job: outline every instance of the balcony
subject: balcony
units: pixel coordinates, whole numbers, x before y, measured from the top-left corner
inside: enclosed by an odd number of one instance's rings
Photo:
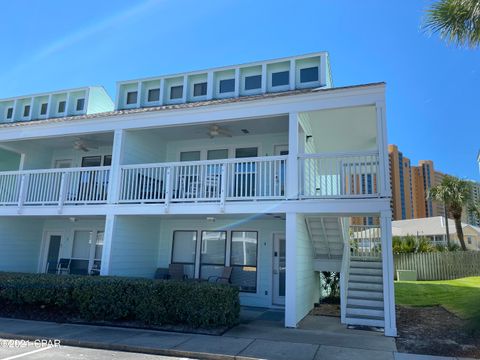
[[[242,200],[266,200],[285,199],[286,192],[287,156],[272,156],[266,157],[202,161],[132,165],[121,165],[120,203],[158,203],[181,202],[220,202]]]
[[[107,202],[107,191],[110,174],[110,167],[85,167],[81,168],[52,169],[40,170],[16,171],[0,172],[0,205],[32,206],[65,205],[78,205],[101,204]]]

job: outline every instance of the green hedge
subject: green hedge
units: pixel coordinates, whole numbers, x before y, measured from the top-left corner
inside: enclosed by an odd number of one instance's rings
[[[116,277],[93,277],[69,275],[65,276],[42,274],[0,273],[0,305],[35,306],[65,317],[73,317],[87,321],[134,321],[149,325],[182,325],[205,328],[231,326],[238,323],[240,309],[239,300],[239,290],[231,286],[205,282],[171,281]]]

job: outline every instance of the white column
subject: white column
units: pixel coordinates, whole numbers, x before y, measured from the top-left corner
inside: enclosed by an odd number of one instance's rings
[[[289,152],[287,160],[287,182],[286,186],[287,190],[287,199],[297,199],[298,197],[299,174],[298,169],[299,169],[298,162],[299,140],[299,132],[298,113],[289,113]]]
[[[285,223],[286,231],[286,269],[285,300],[285,327],[289,327],[293,328],[297,327],[296,301],[297,283],[296,272],[297,274],[297,248],[296,244],[297,232],[297,213],[286,213],[286,219]]]
[[[383,210],[380,215],[381,238],[382,258],[383,280],[384,303],[385,335],[388,336],[397,336],[395,309],[394,288],[394,268],[393,261],[392,238],[391,211],[389,210]]]
[[[110,274],[110,263],[111,257],[112,243],[114,236],[114,231],[116,219],[115,215],[107,214],[106,216],[104,234],[104,241],[102,253],[101,265],[101,269],[100,274],[105,276]]]
[[[377,143],[377,148],[379,152],[379,176],[378,185],[380,194],[382,197],[386,197],[391,196],[391,192],[389,184],[390,180],[390,176],[388,158],[388,146],[386,128],[386,119],[385,102],[377,102],[376,105]]]
[[[114,133],[114,138],[112,150],[112,160],[109,178],[108,189],[108,204],[117,203],[120,195],[121,175],[120,165],[122,161],[123,157],[124,130],[120,129],[116,129]]]

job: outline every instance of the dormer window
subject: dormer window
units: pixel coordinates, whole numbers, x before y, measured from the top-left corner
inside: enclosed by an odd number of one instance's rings
[[[40,115],[45,115],[47,114],[48,104],[49,103],[42,103],[41,106],[40,111]]]
[[[319,78],[319,74],[318,67],[310,67],[308,68],[304,68],[300,70],[300,82],[303,83],[318,81]]]
[[[127,92],[126,104],[128,105],[132,105],[137,103],[138,92],[136,91],[130,91],[132,92]]]
[[[13,115],[13,107],[9,107],[7,110],[6,115],[6,119],[12,119]]]
[[[26,105],[24,106],[23,117],[28,117],[30,114],[30,105]]]
[[[170,89],[170,99],[172,100],[177,99],[181,99],[183,96],[183,85],[178,85],[180,86],[172,86]]]
[[[194,84],[194,91],[193,95],[196,97],[197,96],[205,96],[207,93],[207,82],[201,82],[203,83],[198,83]]]
[[[272,87],[278,86],[282,86],[289,85],[289,72],[288,70],[286,71],[272,73]]]
[[[220,80],[219,85],[219,92],[221,93],[225,93],[234,92],[235,88],[235,79],[223,79],[225,80]]]
[[[58,113],[64,113],[66,108],[66,101],[60,101],[58,104]]]
[[[83,111],[84,109],[85,103],[85,99],[83,98],[79,98],[81,99],[77,99],[76,106],[76,111]]]
[[[148,102],[154,102],[159,101],[160,97],[160,89],[158,88],[154,88],[156,89],[152,89],[148,90],[148,99],[147,97]]]
[[[245,90],[249,90],[260,89],[261,87],[261,83],[262,79],[261,75],[256,75],[252,76],[249,76],[245,77]]]

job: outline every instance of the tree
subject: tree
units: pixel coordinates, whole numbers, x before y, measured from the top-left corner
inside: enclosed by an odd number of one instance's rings
[[[448,175],[445,175],[440,184],[433,187],[429,190],[428,197],[431,199],[444,203],[447,214],[446,217],[448,222],[448,214],[452,216],[454,220],[457,236],[460,242],[462,250],[467,250],[464,239],[462,226],[461,224],[461,220],[463,208],[470,205],[471,201],[471,185],[468,181],[459,179]]]
[[[427,15],[423,25],[424,28],[434,33],[439,33],[440,37],[450,43],[454,43],[460,46],[464,46],[472,48],[477,48],[480,44],[480,0],[439,0],[430,7],[427,11]]]

